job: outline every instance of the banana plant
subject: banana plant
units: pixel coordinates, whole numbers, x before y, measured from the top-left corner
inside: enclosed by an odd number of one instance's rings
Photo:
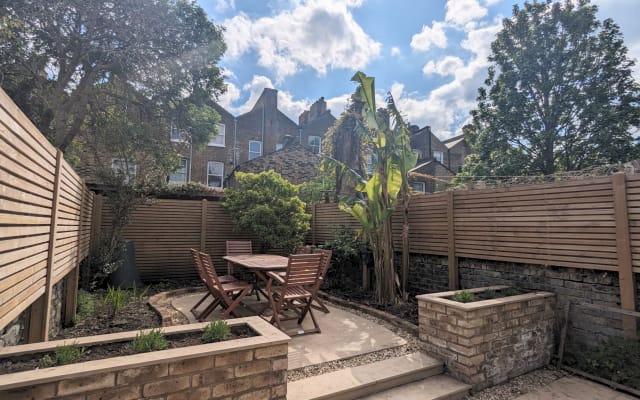
[[[375,78],[368,76],[362,72],[357,72],[351,80],[359,84],[354,95],[355,99],[363,103],[362,120],[357,123],[356,127],[364,141],[364,147],[371,151],[374,168],[370,177],[359,176],[353,169],[349,170],[360,182],[355,189],[361,195],[340,200],[340,208],[352,215],[361,225],[363,233],[372,249],[376,281],[375,290],[376,299],[379,304],[386,305],[395,303],[398,298],[396,288],[400,287],[394,264],[394,255],[391,217],[397,204],[400,193],[408,197],[407,172],[416,164],[417,156],[411,150],[408,129],[390,93],[386,99],[386,109],[377,110],[375,99]],[[408,253],[408,247],[402,251]]]

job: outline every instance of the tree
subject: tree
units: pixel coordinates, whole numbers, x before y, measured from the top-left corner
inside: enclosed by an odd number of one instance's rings
[[[634,62],[628,58],[619,28],[610,18],[601,22],[596,19],[597,6],[590,5],[588,0],[557,2],[525,2],[523,8],[514,5],[512,18],[503,20],[503,28],[491,46],[492,53],[489,59],[492,63],[484,87],[479,89],[478,108],[472,112],[473,125],[469,130],[468,138],[477,155],[466,160],[462,175],[494,175],[498,176],[552,174],[556,172],[578,170],[607,163],[624,162],[636,157],[631,130],[640,123],[640,88],[631,75]]]
[[[189,0],[121,0],[115,1],[87,0],[62,0],[53,2],[0,0],[0,84],[55,146],[67,152],[75,139],[108,133],[121,126],[122,114],[136,120],[135,130],[127,133],[131,137],[136,136],[139,142],[165,141],[172,124],[188,134],[195,145],[206,143],[214,131],[218,116],[208,102],[223,92],[224,86],[220,70],[216,65],[225,49],[221,29],[208,20],[203,10]]]
[[[225,190],[226,199],[222,206],[228,211],[235,230],[253,234],[260,243],[261,253],[275,248],[281,249],[287,254],[293,253],[298,247],[304,243],[304,238],[310,228],[310,214],[306,213],[304,204],[296,195],[298,188],[283,178],[276,171],[268,171],[257,174],[237,172],[236,177],[238,184],[238,188],[229,188]]]
[[[368,179],[342,164],[344,170],[349,172],[360,181],[356,188],[360,196],[345,198],[340,203],[340,207],[354,217],[361,224],[364,235],[368,242],[372,251],[376,281],[375,293],[377,302],[382,305],[394,304],[397,300],[396,288],[399,284],[394,265],[393,237],[391,219],[394,209],[397,204],[401,189],[407,190],[407,173],[416,163],[418,156],[411,151],[408,127],[397,109],[392,96],[388,94],[386,101],[386,108],[380,111],[376,107],[374,78],[358,71],[351,80],[359,84],[354,94],[354,98],[362,103],[361,118],[356,118],[355,129],[363,141],[363,147],[369,149],[372,155],[372,174]],[[340,164],[336,159],[332,162]]]

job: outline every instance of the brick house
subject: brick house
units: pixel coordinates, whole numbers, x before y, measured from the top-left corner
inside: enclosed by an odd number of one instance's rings
[[[464,134],[442,141],[432,133],[429,125],[422,128],[413,127],[410,139],[413,151],[418,154],[418,159],[416,167],[410,171],[410,183],[414,191],[427,192],[432,192],[445,189],[449,180],[458,172],[466,157],[472,151],[465,138]]]

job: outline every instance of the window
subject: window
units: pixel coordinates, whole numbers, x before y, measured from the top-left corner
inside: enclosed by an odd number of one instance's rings
[[[122,175],[124,183],[130,183],[131,179],[135,177],[137,172],[137,166],[135,161],[130,161],[122,159],[117,159],[112,159],[111,168],[116,176],[121,177]]]
[[[185,142],[187,141],[187,137],[186,132],[185,132],[172,123],[171,125],[170,136],[170,140],[173,142]]]
[[[224,163],[216,161],[209,161],[207,165],[207,183],[208,187],[217,188],[223,188]]]
[[[218,124],[218,133],[214,138],[209,141],[208,146],[225,147],[225,125],[223,124]]]
[[[421,150],[417,149],[412,149],[412,151],[413,153],[418,155],[418,160],[421,160],[423,157],[423,152]]]
[[[439,151],[433,151],[433,155],[434,159],[441,163],[443,163],[443,152]]]
[[[173,184],[184,183],[188,182],[188,172],[189,160],[186,158],[181,158],[180,161],[179,166],[169,177],[169,183]]]
[[[321,150],[321,138],[318,136],[309,136],[308,139],[308,144],[310,147],[313,154],[320,154]]]
[[[275,146],[276,151],[281,150],[283,148],[283,144],[281,143],[276,143],[276,148]]]
[[[260,141],[249,141],[249,160],[251,160],[260,157],[262,154],[262,142]]]
[[[412,190],[416,192],[426,192],[425,187],[425,183],[423,182],[414,182],[412,185]]]

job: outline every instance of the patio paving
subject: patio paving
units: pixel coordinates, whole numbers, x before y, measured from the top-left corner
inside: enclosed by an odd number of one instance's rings
[[[327,305],[331,312],[327,314],[317,311],[313,312],[323,333],[294,336],[289,344],[289,369],[294,369],[364,354],[389,348],[401,346],[407,343],[404,339],[376,323],[347,311]],[[195,322],[195,319],[189,310],[205,293],[201,292],[174,298],[171,302],[172,306],[186,316],[190,322]],[[219,318],[221,313],[218,308],[208,319]],[[297,321],[288,321],[289,325],[284,327],[295,329]],[[312,325],[308,316],[303,323],[303,328]],[[246,303],[256,305],[256,297],[252,296]]]

